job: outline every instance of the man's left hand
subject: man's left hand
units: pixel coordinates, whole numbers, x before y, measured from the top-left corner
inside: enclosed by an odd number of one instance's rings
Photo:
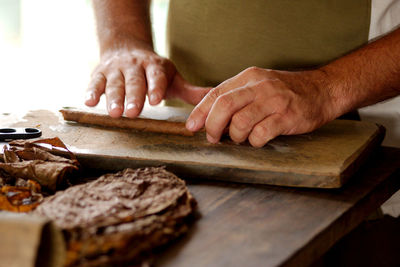
[[[186,126],[190,131],[197,131],[205,126],[208,141],[212,143],[218,143],[225,128],[229,127],[229,135],[234,142],[240,143],[248,140],[253,147],[262,147],[269,141],[277,136],[282,135],[302,134],[313,130],[340,115],[335,109],[329,88],[324,87],[325,73],[318,70],[295,72],[277,71],[251,67],[232,77],[211,90],[194,109],[187,121]]]

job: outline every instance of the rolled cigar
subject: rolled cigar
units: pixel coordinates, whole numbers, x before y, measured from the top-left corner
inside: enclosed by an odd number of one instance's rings
[[[60,111],[64,118],[64,120],[77,122],[92,125],[111,127],[115,127],[125,129],[133,129],[141,131],[162,133],[169,134],[188,136],[193,136],[194,133],[186,129],[184,122],[176,122],[163,120],[159,120],[143,118],[126,118],[128,117],[113,118],[108,115],[104,114],[93,113],[77,110],[65,109],[61,109]]]

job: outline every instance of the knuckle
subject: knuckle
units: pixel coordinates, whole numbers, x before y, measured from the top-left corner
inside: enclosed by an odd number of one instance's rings
[[[106,59],[101,62],[101,67],[104,69],[108,69],[112,67],[110,66],[112,66],[114,62],[112,58],[108,58]]]
[[[107,88],[114,89],[116,89],[123,88],[125,85],[124,81],[120,79],[112,79],[114,80],[110,80],[107,84]]]
[[[130,59],[130,63],[134,65],[140,65],[141,64],[141,60],[140,60],[136,57],[131,57]]]
[[[106,94],[107,99],[112,99],[112,102],[117,102],[121,103],[123,101],[123,97],[120,91],[118,88],[112,87],[107,87],[105,91],[105,96]]]
[[[92,75],[90,83],[90,87],[96,87],[100,86],[105,83],[106,80],[104,74],[100,72],[97,72]]]
[[[126,78],[125,83],[128,85],[142,85],[146,82],[145,78],[141,75],[135,74],[136,75],[131,75]]]
[[[153,73],[153,76],[156,82],[156,83],[160,83],[165,84],[168,82],[166,75],[162,71],[158,71],[155,73]]]
[[[208,94],[208,98],[211,100],[213,101],[211,102],[215,102],[219,96],[219,92],[217,88],[215,88],[211,90]]]
[[[257,75],[259,72],[260,74],[261,68],[255,66],[251,66],[244,70],[244,74],[252,76],[253,75]]]
[[[206,117],[207,114],[204,109],[203,106],[199,105],[201,106],[196,106],[192,112],[192,113],[191,117],[193,115],[198,118],[202,118]]]
[[[228,95],[223,95],[218,97],[216,101],[216,102],[220,107],[222,110],[229,111],[233,109],[235,101],[233,97],[231,95],[227,94]]]
[[[150,75],[153,76],[157,77],[165,75],[164,74],[164,72],[159,68],[152,68],[149,72]]]
[[[271,138],[262,126],[256,126],[251,133],[248,139],[249,139],[249,143],[254,147],[261,147],[265,145]]]
[[[274,84],[272,79],[264,79],[260,81],[257,85],[261,88],[271,88],[269,89],[274,88],[275,90],[276,86]]]
[[[237,113],[232,117],[232,121],[231,122],[237,130],[242,131],[248,130],[251,126],[252,128],[252,117],[248,114],[244,112],[239,112],[241,113]]]
[[[282,110],[286,109],[287,105],[288,107],[289,102],[288,98],[281,94],[280,94],[276,95],[276,96],[272,98],[273,103]]]
[[[150,57],[148,61],[149,61],[149,65],[159,66],[163,66],[167,64],[168,64],[168,60],[165,58],[161,57],[157,55]]]
[[[117,69],[109,73],[107,73],[107,78],[111,80],[117,80],[121,79],[122,76],[120,71]]]
[[[269,131],[264,125],[259,125],[261,124],[257,125],[253,128],[252,135],[253,136],[255,140],[260,140],[260,141],[268,139]]]
[[[105,77],[103,73],[101,72],[97,72],[97,73],[93,75],[93,80],[98,81],[96,82],[101,82],[105,80]]]
[[[246,140],[248,133],[241,132],[236,130],[235,127],[236,126],[231,125],[229,129],[229,133],[230,137],[234,142],[239,143],[240,143]]]
[[[283,115],[287,114],[289,109],[290,109],[290,102],[292,102],[288,99],[283,97],[281,97],[275,101],[277,101],[277,107],[279,111],[280,114]]]
[[[260,68],[255,66],[250,66],[252,67],[247,68],[248,71],[253,72],[258,72]]]

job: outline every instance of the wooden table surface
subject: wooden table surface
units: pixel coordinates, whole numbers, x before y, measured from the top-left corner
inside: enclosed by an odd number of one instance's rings
[[[198,202],[200,218],[195,221],[187,234],[163,250],[158,256],[155,263],[156,266],[306,266],[316,260],[341,238],[348,233],[400,188],[399,168],[400,164],[400,149],[388,148],[380,148],[342,189],[306,189],[197,180],[187,179],[189,188]]]
[[[270,186],[240,184],[210,181],[188,180],[190,190],[198,201],[200,217],[195,221],[186,235],[164,250],[157,257],[155,266],[305,266],[315,261],[342,237],[348,233],[400,188],[400,172],[396,169],[400,168],[400,149],[382,147],[378,150],[349,183],[340,189],[329,190],[325,189],[305,189]]]

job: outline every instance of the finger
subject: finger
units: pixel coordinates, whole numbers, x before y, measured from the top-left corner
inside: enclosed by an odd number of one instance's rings
[[[228,79],[223,82],[217,86],[221,92],[225,92],[233,88],[237,88],[242,87],[249,83],[249,81],[254,79],[255,76],[262,70],[256,67],[249,67],[231,78]]]
[[[194,109],[189,117],[187,121],[186,126],[190,131],[196,131],[200,129],[204,126],[207,116],[210,111],[213,104],[219,96],[232,89],[241,87],[245,86],[248,80],[245,76],[249,76],[245,73],[249,73],[248,69],[243,71],[237,75],[223,82],[216,87],[210,90],[207,94]]]
[[[200,102],[192,111],[186,122],[186,128],[191,131],[197,131],[201,129],[205,124],[208,115],[212,107],[212,106],[219,96],[229,90],[227,89],[223,91],[222,91],[217,87],[210,90],[209,91]]]
[[[168,81],[165,69],[160,65],[156,64],[149,64],[146,68],[145,72],[147,81],[148,91],[149,102],[151,105],[155,105],[160,103],[160,102],[164,97],[166,89],[168,85]]]
[[[193,109],[186,122],[186,128],[190,131],[197,131],[201,129],[205,124],[206,119],[209,113],[212,106],[212,105],[219,96],[219,92],[216,89],[218,88],[212,88],[207,94],[194,109]]]
[[[120,117],[123,113],[123,107],[125,95],[125,84],[124,77],[119,70],[111,73],[107,76],[107,82],[105,92],[108,112],[111,117]]]
[[[215,143],[219,141],[224,130],[229,123],[232,117],[238,111],[253,102],[255,98],[255,94],[254,91],[247,87],[241,87],[223,94],[217,98],[212,107],[207,117],[205,125],[206,127],[207,137],[210,142]]]
[[[88,106],[96,106],[98,103],[102,94],[105,92],[106,80],[105,75],[101,72],[97,72],[93,77],[87,89],[86,94],[85,104]]]
[[[237,143],[244,142],[248,137],[254,126],[272,113],[274,111],[270,107],[265,105],[265,103],[253,102],[237,112],[233,116],[229,128],[229,135],[232,140]]]
[[[137,117],[140,113],[143,107],[147,90],[145,74],[143,68],[139,66],[133,67],[128,70],[124,72],[125,82],[126,106],[125,115],[132,118]]]
[[[271,140],[283,133],[285,129],[287,123],[284,122],[281,115],[276,113],[269,116],[257,124],[255,125],[248,138],[250,144],[254,147],[261,147]]]
[[[196,86],[191,84],[182,78],[180,74],[177,72],[171,85],[166,92],[166,98],[179,98],[188,103],[193,105],[197,105],[212,88],[213,87],[206,87]]]

